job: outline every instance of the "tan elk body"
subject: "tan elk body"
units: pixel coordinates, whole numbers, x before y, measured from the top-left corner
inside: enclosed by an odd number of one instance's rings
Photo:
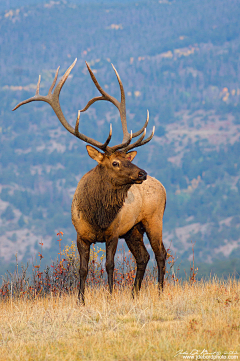
[[[132,163],[132,161],[138,152],[129,150],[144,145],[152,139],[154,132],[146,139],[145,138],[149,115],[142,129],[132,134],[128,132],[126,119],[125,96],[121,80],[115,68],[113,67],[119,82],[121,93],[121,103],[106,93],[98,83],[93,73],[87,63],[88,70],[95,85],[102,95],[91,99],[81,112],[87,110],[91,104],[99,100],[106,100],[111,102],[119,109],[124,137],[121,144],[110,147],[108,146],[113,132],[111,126],[108,138],[103,144],[79,132],[80,110],[78,114],[75,129],[67,122],[62,112],[59,102],[59,95],[62,87],[76,62],[76,59],[53,90],[57,80],[58,69],[47,96],[39,96],[40,76],[35,96],[18,104],[15,108],[32,101],[44,101],[50,104],[64,127],[71,133],[80,139],[100,149],[103,153],[87,144],[87,150],[90,157],[97,161],[98,165],[83,176],[78,185],[73,198],[72,207],[72,221],[77,233],[77,244],[80,257],[80,277],[79,300],[84,303],[85,282],[87,275],[90,250],[91,244],[97,242],[106,242],[106,267],[110,293],[113,289],[114,258],[119,238],[124,238],[137,263],[137,271],[134,284],[133,294],[140,290],[146,267],[150,257],[143,242],[143,236],[146,232],[157,261],[158,269],[158,285],[163,288],[165,269],[166,252],[162,240],[162,220],[166,203],[166,191],[162,184],[154,178],[147,176],[146,172]],[[132,138],[140,136],[135,142],[131,144]]]

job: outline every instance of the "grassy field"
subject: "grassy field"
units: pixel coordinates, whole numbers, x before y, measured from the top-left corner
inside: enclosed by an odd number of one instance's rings
[[[115,290],[112,297],[105,288],[87,289],[86,298],[86,306],[79,306],[76,301],[76,294],[52,297],[38,298],[32,300],[14,299],[0,302],[0,360],[70,360],[116,360],[120,361],[141,360],[179,360],[186,359],[186,355],[176,354],[180,350],[187,351],[189,355],[194,349],[198,351],[198,357],[204,349],[211,353],[218,352],[220,355],[213,354],[210,359],[240,359],[240,282],[232,279],[225,281],[213,280],[197,282],[192,285],[188,282],[176,285],[170,284],[166,285],[164,293],[159,297],[156,285],[149,285],[143,288],[139,297],[133,301],[131,297],[130,288]]]

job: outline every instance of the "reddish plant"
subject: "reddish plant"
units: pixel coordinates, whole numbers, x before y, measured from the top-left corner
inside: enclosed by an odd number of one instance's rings
[[[77,292],[79,285],[79,260],[75,243],[62,249],[61,243],[63,232],[58,232],[59,251],[57,259],[49,266],[43,269],[41,262],[44,257],[42,248],[44,243],[40,241],[41,251],[38,253],[36,261],[32,263],[31,276],[29,273],[29,264],[21,267],[21,271],[19,270],[17,256],[16,257],[16,269],[14,273],[8,272],[2,279],[2,284],[0,288],[0,298],[5,299],[17,297],[32,298],[41,297],[48,294],[55,295],[60,295],[64,293]],[[134,258],[130,251],[126,252],[124,246],[116,253],[116,266],[114,272],[114,280],[115,288],[132,287],[136,272],[137,266]],[[105,250],[98,248],[93,245],[90,256],[89,271],[87,282],[88,287],[96,287],[100,285],[107,286],[107,277],[104,264],[105,256]],[[167,251],[167,259],[168,269],[166,272],[165,282],[177,282],[178,279],[174,271],[176,260],[169,247]],[[157,272],[157,264],[147,268],[144,280],[145,284],[155,283]],[[193,264],[191,270],[189,279],[191,283],[196,281],[196,273],[197,269],[194,268],[194,244],[193,246]]]

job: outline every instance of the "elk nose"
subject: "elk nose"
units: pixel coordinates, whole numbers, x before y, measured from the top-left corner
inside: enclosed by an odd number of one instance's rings
[[[138,178],[141,180],[146,180],[147,176],[147,172],[143,171],[145,170],[140,170],[138,174]]]

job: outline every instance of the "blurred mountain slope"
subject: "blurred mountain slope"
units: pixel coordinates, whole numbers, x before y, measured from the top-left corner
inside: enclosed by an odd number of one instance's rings
[[[207,0],[199,1],[149,1],[138,2],[90,3],[52,1],[21,6],[14,2],[12,8],[4,9],[0,15],[0,89],[1,109],[0,116],[1,138],[0,169],[1,173],[0,190],[0,256],[6,265],[13,260],[17,251],[19,259],[29,259],[38,248],[41,238],[48,249],[48,257],[55,257],[57,245],[53,241],[57,230],[63,230],[67,241],[74,239],[75,235],[70,216],[71,199],[81,176],[96,164],[87,156],[84,144],[65,131],[48,104],[31,103],[12,113],[11,109],[19,102],[34,95],[38,74],[42,75],[40,93],[47,94],[57,68],[60,64],[60,77],[77,56],[78,61],[63,89],[60,99],[63,111],[70,123],[74,124],[78,110],[84,107],[88,100],[98,94],[86,69],[85,60],[90,64],[99,81],[110,94],[119,98],[119,87],[111,63],[117,68],[123,82],[127,99],[128,128],[135,131],[141,127],[146,117],[146,109],[150,111],[150,127],[156,125],[156,135],[149,144],[139,149],[136,162],[163,183],[167,190],[168,197],[164,223],[164,238],[167,245],[172,241],[172,249],[185,260],[191,256],[191,240],[196,242],[196,257],[203,262],[236,258],[240,252],[240,201],[239,197],[240,179],[239,162],[240,140],[240,109],[239,105],[240,89],[240,47],[239,24],[240,7],[238,1]],[[121,141],[122,133],[117,110],[109,103],[102,102],[93,106],[87,113],[81,115],[80,129],[84,133],[100,141],[106,140],[110,122],[113,126],[113,143]]]

